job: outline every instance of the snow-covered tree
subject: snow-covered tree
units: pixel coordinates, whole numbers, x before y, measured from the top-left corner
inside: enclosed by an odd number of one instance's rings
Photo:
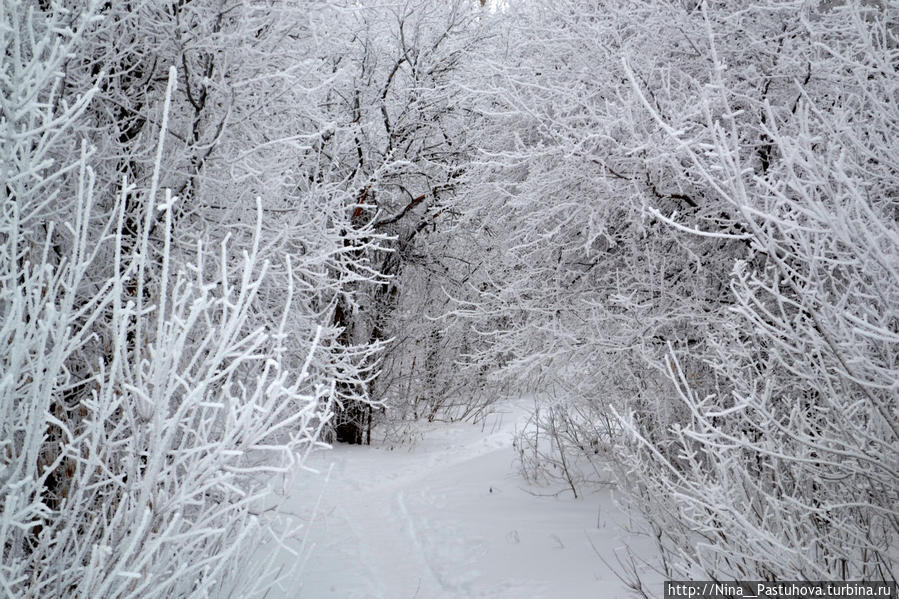
[[[3,347],[0,351],[0,503],[0,587],[7,596],[199,597],[262,594],[279,579],[279,572],[248,570],[254,547],[287,537],[302,524],[278,515],[275,477],[290,472],[316,444],[330,417],[336,383],[334,357],[346,354],[328,320],[327,302],[315,293],[335,294],[324,282],[335,280],[327,265],[342,264],[345,235],[328,220],[330,214],[343,214],[342,196],[327,196],[330,202],[301,224],[282,229],[288,240],[270,234],[272,204],[260,201],[236,211],[236,219],[185,227],[184,201],[212,202],[192,184],[175,194],[177,161],[168,146],[178,139],[179,70],[169,60],[158,96],[147,86],[140,115],[154,126],[129,137],[108,131],[124,123],[102,123],[98,115],[114,104],[115,74],[84,67],[109,23],[111,7],[88,4],[67,10],[56,4],[42,9],[14,3],[3,6],[0,42],[5,56],[0,73],[0,167],[3,180],[0,208],[0,299]],[[223,203],[240,181],[216,190]],[[244,152],[264,149],[252,138]],[[127,143],[140,137],[151,149]],[[281,188],[266,189],[279,200]],[[316,198],[298,194],[309,206]]]
[[[626,4],[515,4],[506,10],[509,43],[485,62],[480,105],[481,161],[469,170],[469,229],[481,228],[486,260],[477,292],[459,300],[454,313],[472,319],[491,345],[482,359],[506,366],[508,377],[555,393],[542,424],[576,460],[616,464],[626,500],[642,509],[657,536],[665,566],[672,577],[757,578],[895,578],[897,498],[897,422],[895,308],[897,248],[895,142],[883,132],[895,129],[896,6],[783,2],[737,7],[725,2],[677,3],[646,1]],[[597,480],[589,464],[577,476]]]
[[[390,236],[391,240],[372,251],[349,239],[346,248],[355,259],[366,259],[378,279],[375,283],[353,281],[336,306],[333,322],[343,330],[342,340],[348,344],[385,344],[389,356],[371,381],[338,386],[337,439],[360,443],[372,417],[371,405],[389,406],[399,416],[405,413],[406,394],[423,395],[413,382],[416,368],[424,372],[427,353],[437,371],[436,354],[414,342],[440,334],[441,324],[428,320],[442,310],[419,303],[414,310],[408,308],[426,296],[436,297],[445,278],[445,244],[439,236],[453,220],[457,198],[454,188],[470,157],[471,147],[465,124],[467,113],[460,80],[468,70],[471,57],[486,35],[476,19],[479,12],[470,2],[436,3],[429,0],[386,6],[349,6],[334,8],[339,25],[334,36],[344,41],[343,51],[332,54],[347,76],[330,86],[327,109],[339,133],[322,143],[332,177],[352,197],[350,226],[360,239],[373,234]]]

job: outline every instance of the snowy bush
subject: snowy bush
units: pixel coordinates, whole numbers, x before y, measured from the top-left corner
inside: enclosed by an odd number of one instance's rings
[[[225,242],[211,245],[197,238],[190,261],[175,261],[172,210],[177,198],[158,188],[176,70],[170,68],[150,187],[139,191],[125,179],[117,197],[97,196],[92,163],[99,160],[83,138],[82,118],[98,87],[71,101],[62,95],[62,66],[75,55],[95,20],[88,9],[71,19],[65,13],[43,14],[4,4],[0,38],[7,57],[0,75],[0,152],[4,184],[0,206],[0,340],[0,503],[0,587],[8,597],[170,597],[253,596],[278,582],[276,572],[244,572],[239,567],[257,543],[279,539],[296,527],[279,522],[272,478],[300,464],[328,420],[334,383],[309,367],[320,339],[308,339],[308,358],[292,373],[281,360],[291,339],[284,327],[295,287],[288,282],[281,308],[281,326],[250,325],[268,266],[261,258],[261,209],[248,246],[237,261]],[[127,243],[124,224],[131,194],[141,194],[137,243]],[[162,223],[151,243],[150,226],[159,215]]]
[[[670,347],[667,372],[688,415],[654,442],[646,442],[644,429],[627,416],[633,440],[630,467],[642,471],[634,487],[659,534],[662,551],[674,573],[722,577],[780,579],[801,575],[809,578],[895,580],[899,491],[899,410],[895,382],[899,377],[899,340],[895,329],[899,299],[899,230],[896,226],[896,142],[879,133],[897,127],[893,67],[897,49],[889,34],[896,17],[876,7],[845,6],[810,11],[797,23],[777,24],[796,33],[781,40],[787,70],[805,68],[805,76],[770,78],[766,96],[754,100],[732,80],[725,65],[739,63],[729,42],[747,22],[727,23],[702,10],[712,71],[695,125],[673,127],[643,95],[647,109],[684,151],[688,170],[714,192],[732,223],[727,234],[746,243],[750,251],[734,263],[730,278],[732,304],[711,331],[704,363],[715,387],[689,379],[680,361],[691,349]],[[773,15],[759,9],[754,23]],[[675,508],[659,509],[665,500],[675,500]]]
[[[727,2],[673,3],[642,1],[623,6],[600,2],[509,7],[508,34],[516,43],[498,49],[481,76],[482,154],[468,181],[473,204],[466,218],[490,241],[478,292],[459,299],[454,314],[473,320],[488,344],[482,360],[505,365],[507,380],[557,392],[540,428],[531,428],[518,447],[534,450],[541,436],[554,435],[557,448],[550,462],[604,455],[617,469],[625,500],[641,508],[657,538],[665,570],[671,578],[755,579],[852,578],[896,579],[898,480],[896,317],[899,253],[895,200],[897,189],[895,127],[896,14],[892,3],[811,3],[787,1],[739,7]]]

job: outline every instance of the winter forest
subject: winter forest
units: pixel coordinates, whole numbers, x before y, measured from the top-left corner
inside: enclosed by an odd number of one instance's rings
[[[352,0],[2,0],[0,7],[0,437],[0,597],[18,598],[471,597],[659,597],[661,580],[896,580],[899,572],[899,4],[894,0],[403,0],[378,3]],[[586,513],[571,539],[548,527],[546,559],[570,560],[576,538],[589,580],[580,587],[541,588],[523,580],[477,586],[492,559],[519,561],[537,577],[544,559],[526,549],[537,525],[526,500],[550,523]],[[520,498],[484,521],[479,542],[463,542],[471,519],[451,502],[470,486],[479,506]],[[312,580],[371,579],[391,573],[401,584],[326,596]],[[377,568],[355,546],[380,524],[379,557]],[[484,530],[520,514],[495,547]],[[505,475],[465,487],[489,461]],[[604,566],[620,595],[589,572]],[[439,467],[459,478],[428,487]],[[601,544],[614,537],[630,541],[606,555]],[[419,468],[399,493],[399,474]],[[454,513],[457,529],[434,524]]]

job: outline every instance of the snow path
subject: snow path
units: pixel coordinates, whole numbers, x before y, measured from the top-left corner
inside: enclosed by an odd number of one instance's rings
[[[512,442],[515,425],[526,416],[526,404],[520,402],[492,416],[483,424],[430,424],[414,448],[384,445],[369,447],[340,446],[313,456],[307,465],[321,470],[322,476],[299,473],[289,493],[288,511],[306,518],[316,514],[306,532],[308,557],[295,585],[282,589],[281,599],[364,599],[535,598],[611,598],[632,596],[597,554],[614,563],[616,550],[624,544],[613,521],[622,518],[606,491],[574,501],[568,492],[557,497],[534,495],[548,490],[529,486],[518,474]],[[646,539],[627,538],[628,544],[649,547]]]

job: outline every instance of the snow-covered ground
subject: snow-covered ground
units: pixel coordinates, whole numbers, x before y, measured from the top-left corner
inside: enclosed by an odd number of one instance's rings
[[[527,406],[524,402],[503,407],[481,424],[428,424],[417,444],[396,447],[373,441],[373,447],[340,446],[312,457],[308,465],[321,471],[321,476],[299,473],[289,492],[288,511],[312,521],[305,531],[307,557],[294,582],[283,585],[282,599],[371,598],[398,599],[483,598],[611,598],[632,596],[610,568],[625,543],[644,554],[652,548],[648,539],[622,533],[618,526],[625,517],[612,501],[608,490],[574,500],[569,493],[552,494],[557,490],[530,486],[518,473],[512,441],[515,428],[525,419]],[[286,559],[283,552],[267,559]]]

